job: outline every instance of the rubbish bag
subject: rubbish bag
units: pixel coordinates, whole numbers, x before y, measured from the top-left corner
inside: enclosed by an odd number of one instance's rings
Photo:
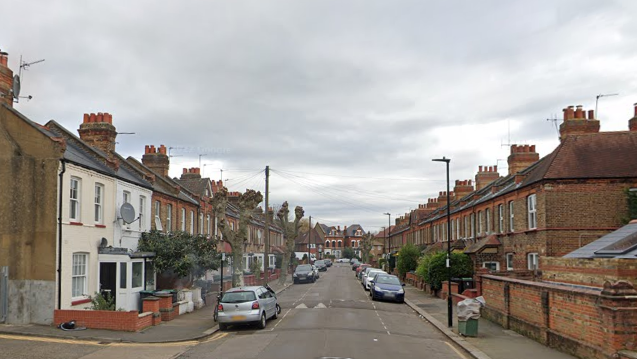
[[[478,297],[476,298],[472,298],[466,299],[458,303],[458,321],[466,321],[470,319],[480,319],[480,308],[486,304],[483,297]]]

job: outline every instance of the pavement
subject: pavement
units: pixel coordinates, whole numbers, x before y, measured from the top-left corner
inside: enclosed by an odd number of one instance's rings
[[[459,335],[457,329],[456,307],[454,307],[453,327],[448,327],[447,301],[434,297],[406,283],[406,304],[467,352],[472,357],[478,359],[538,359],[575,359],[575,357],[550,348],[510,330],[506,330],[500,326],[483,318],[479,319],[477,337],[467,337]],[[33,325],[0,325],[0,334],[11,335],[34,336],[80,340],[90,340],[106,342],[158,343],[195,341],[209,336],[218,331],[218,326],[213,320],[214,304],[209,303],[201,309],[182,315],[171,321],[162,323],[139,332],[127,332],[93,329],[77,331],[64,331],[53,326]],[[277,280],[269,283],[276,293],[280,293],[291,285],[291,275],[285,285],[280,285]]]

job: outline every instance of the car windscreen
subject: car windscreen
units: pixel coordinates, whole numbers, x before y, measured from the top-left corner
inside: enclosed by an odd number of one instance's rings
[[[397,277],[393,276],[388,276],[378,275],[375,282],[378,284],[384,284],[401,285],[399,280]]]
[[[245,302],[252,301],[256,300],[256,294],[252,291],[235,291],[233,292],[228,292],[223,295],[221,302],[228,303],[240,303]]]
[[[315,265],[323,265],[326,263],[322,260],[317,260],[316,262],[315,260]]]
[[[311,271],[312,269],[310,265],[299,265],[296,269],[296,271]]]

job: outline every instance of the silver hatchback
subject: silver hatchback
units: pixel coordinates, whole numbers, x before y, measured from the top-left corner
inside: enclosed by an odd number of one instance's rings
[[[277,299],[271,292],[264,287],[260,286],[246,286],[233,288],[225,292],[218,305],[218,315],[219,329],[224,331],[229,325],[236,324],[243,324],[254,323],[261,329],[265,328],[267,319],[273,318],[277,319]]]

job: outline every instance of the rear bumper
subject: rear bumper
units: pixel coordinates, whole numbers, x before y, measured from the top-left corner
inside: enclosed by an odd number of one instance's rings
[[[391,292],[382,292],[376,291],[372,289],[373,291],[373,295],[374,295],[376,299],[392,301],[401,302],[405,301],[404,300],[404,291],[403,293]]]
[[[258,322],[261,318],[261,310],[253,310],[249,312],[222,312],[224,311],[218,313],[218,323],[230,324],[237,323],[235,324],[243,323],[247,323]]]

